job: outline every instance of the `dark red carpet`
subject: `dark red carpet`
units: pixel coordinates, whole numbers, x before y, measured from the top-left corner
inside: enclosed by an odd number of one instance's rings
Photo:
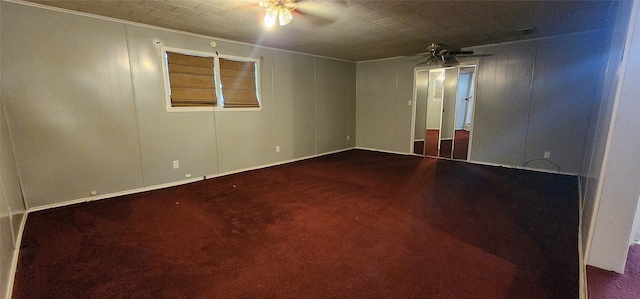
[[[577,231],[578,189],[575,177],[365,151],[352,150],[305,161],[227,176],[171,188],[48,210],[29,214],[20,254],[13,298],[577,298],[578,280]]]
[[[630,248],[624,273],[623,275],[613,272],[604,270],[587,265],[587,282],[589,297],[591,299],[635,299],[640,298],[640,245],[633,245]]]

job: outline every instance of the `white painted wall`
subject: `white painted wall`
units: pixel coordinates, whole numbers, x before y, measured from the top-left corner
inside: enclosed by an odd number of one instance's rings
[[[355,64],[348,62],[218,40],[215,50],[208,45],[212,38],[100,18],[95,18],[16,3],[2,2],[2,60],[2,85],[9,126],[16,151],[17,168],[23,182],[25,199],[33,209],[88,197],[90,191],[107,194],[184,180],[189,173],[194,178],[238,171],[355,146]],[[261,58],[261,111],[166,112],[161,46],[240,56]],[[173,160],[180,160],[180,169],[172,169]],[[276,145],[280,146],[280,153],[276,153]]]
[[[0,177],[1,181],[0,185],[4,198],[9,209],[9,215],[11,216],[12,232],[14,238],[18,236],[21,221],[25,213],[25,205],[16,166],[14,153],[10,134],[6,116],[6,112],[3,105],[0,109],[0,134]]]
[[[217,173],[220,169],[217,160],[218,148],[216,143],[215,114],[210,112],[170,113],[166,111],[163,100],[165,96],[161,46],[187,49],[206,52],[214,51],[209,45],[210,39],[195,37],[173,32],[130,25],[123,25],[126,31],[117,41],[127,43],[130,68],[126,70],[130,75],[133,92],[131,98],[126,101],[126,105],[134,105],[126,112],[134,112],[132,118],[137,127],[129,129],[135,136],[132,140],[139,148],[131,153],[137,158],[131,157],[138,166],[139,178],[134,178],[130,181],[139,181],[139,186],[150,186],[185,179],[186,174],[198,177]],[[66,23],[69,17],[61,18],[67,14],[52,17],[55,21]],[[175,160],[180,161],[180,168],[174,170],[171,163]],[[82,17],[83,22],[89,23],[93,20]],[[112,170],[116,175],[121,170]],[[107,23],[111,25],[119,25],[113,22]],[[78,198],[82,195],[69,198]]]
[[[605,32],[601,31],[553,38],[492,45],[470,48],[478,53],[492,54],[479,62],[473,131],[473,149],[470,160],[474,161],[520,167],[528,161],[543,158],[544,151],[551,151],[551,160],[560,166],[563,172],[580,173],[586,145],[592,106],[600,99],[598,95],[605,69],[606,53],[604,43],[593,43],[603,39]],[[386,60],[357,63],[357,130],[359,147],[409,153],[410,129],[403,129],[411,120],[411,109],[406,104],[412,87],[400,87],[399,75],[412,75],[414,66],[420,62],[409,58],[399,58]],[[526,165],[531,168],[557,170],[553,164],[543,161],[534,161]]]
[[[0,85],[0,298],[5,298],[10,292],[13,286],[13,276],[14,266],[17,261],[20,227],[26,215],[25,208],[17,172],[6,115],[2,91],[2,87]],[[0,5],[0,36],[4,34],[6,20],[2,17],[2,5]],[[0,38],[0,56],[2,56],[2,42]],[[4,61],[0,60],[0,70]],[[0,73],[0,82],[4,78]]]
[[[640,102],[636,99],[640,93],[640,86],[637,82],[640,75],[640,45],[640,24],[637,13],[640,2],[634,1],[627,37],[626,50],[623,58],[618,89],[613,108],[613,115],[609,131],[608,140],[604,155],[600,186],[600,196],[596,201],[595,220],[592,227],[592,237],[587,252],[588,264],[605,269],[623,273],[630,239],[632,234],[633,224],[640,194],[640,150],[640,139],[634,138],[640,125]]]
[[[24,188],[24,194],[30,208],[77,198],[88,197],[91,191],[97,191],[101,194],[143,187],[136,118],[124,25],[112,22],[3,2],[3,25],[2,74],[3,97],[16,154],[17,165]]]
[[[408,103],[413,97],[414,67],[420,62],[420,58],[402,58],[356,63],[356,126],[357,138],[356,143],[357,147],[404,153],[410,153],[412,108]]]
[[[604,73],[606,52],[603,44],[593,42],[602,39],[605,31],[550,38],[469,48],[478,53],[492,55],[481,60],[479,65],[473,131],[473,149],[470,160],[477,161],[558,171],[555,165],[543,160],[545,151],[551,151],[550,161],[560,166],[562,172],[580,174],[588,134],[590,115],[594,102],[599,101],[598,92]]]
[[[354,115],[349,115],[348,111],[349,97],[348,99],[349,85],[349,63],[342,61],[333,60],[324,58],[315,58],[315,67],[316,78],[315,82],[316,112],[316,134],[317,146],[316,153],[323,153],[343,149],[348,147],[347,135],[351,135],[355,136],[355,131],[347,132],[348,123],[354,118]],[[291,79],[297,82],[297,77]]]
[[[13,276],[13,266],[17,261],[19,230],[24,217],[26,217],[24,204],[17,173],[11,140],[6,119],[1,86],[0,87],[0,298],[6,298],[12,289]],[[6,22],[2,15],[2,4],[0,4],[0,37],[6,29],[4,22]],[[0,38],[0,57],[2,57],[2,42]],[[5,61],[0,59],[0,70]],[[2,78],[0,74],[0,82]]]
[[[5,294],[10,290],[12,286],[14,265],[16,261],[18,250],[20,228],[26,213],[16,169],[15,166],[14,157],[5,115],[3,109],[2,101],[0,95],[0,122],[1,128],[0,135],[0,147],[2,152],[0,155],[0,298],[4,298]]]
[[[316,153],[315,124],[316,120],[315,109],[316,100],[315,95],[315,72],[310,70],[315,69],[315,58],[311,56],[296,55],[292,53],[281,52],[274,54],[274,64],[281,66],[274,70],[275,97],[281,99],[276,107],[276,131],[283,133],[278,135],[276,142],[280,147],[281,151],[276,155],[280,159],[292,159],[302,156],[312,155]],[[284,136],[295,136],[295,138],[284,138]]]
[[[609,17],[607,37],[603,40],[608,46],[607,52],[608,56],[606,72],[602,87],[601,100],[595,102],[591,115],[588,144],[583,164],[581,177],[582,201],[581,231],[583,251],[586,260],[586,251],[590,244],[592,222],[595,222],[596,207],[596,201],[599,197],[602,169],[611,121],[614,113],[613,109],[619,80],[618,73],[626,41],[630,15],[633,3],[632,1],[621,1],[616,4],[616,8]]]

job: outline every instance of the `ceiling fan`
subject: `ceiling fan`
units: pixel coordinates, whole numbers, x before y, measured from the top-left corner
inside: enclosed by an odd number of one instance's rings
[[[267,28],[271,28],[276,25],[284,26],[290,23],[294,18],[298,18],[302,19],[304,24],[314,27],[319,27],[328,25],[336,21],[337,14],[347,6],[346,1],[322,2],[307,0],[263,0],[259,2],[259,7],[263,10],[264,16],[263,22]]]
[[[473,55],[474,51],[462,51],[458,50],[456,51],[447,49],[445,45],[437,43],[432,43],[426,47],[427,52],[425,55],[426,59],[425,63],[429,65],[434,65],[441,64],[444,66],[453,66],[459,64],[458,59],[457,61],[456,56],[467,57]]]

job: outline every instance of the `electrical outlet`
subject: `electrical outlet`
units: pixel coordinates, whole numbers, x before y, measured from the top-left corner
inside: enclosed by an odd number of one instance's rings
[[[186,179],[187,178],[189,178],[193,175],[189,174],[185,174]]]
[[[90,195],[93,196],[97,196],[98,195],[97,191],[90,191]]]
[[[350,135],[347,135],[346,138],[348,140],[350,140]]]
[[[276,152],[280,152],[280,146],[276,146]]]
[[[411,106],[412,104],[412,100],[408,100],[408,105]]]
[[[175,160],[174,162],[173,160],[173,168],[175,169],[179,168],[179,160]]]
[[[544,154],[544,158],[550,158],[550,151],[545,151]]]

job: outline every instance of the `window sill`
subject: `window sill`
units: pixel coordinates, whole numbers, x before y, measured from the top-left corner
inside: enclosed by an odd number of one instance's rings
[[[165,107],[166,112],[224,112],[238,112],[257,111],[261,111],[263,107],[249,108],[233,108],[213,107]]]

